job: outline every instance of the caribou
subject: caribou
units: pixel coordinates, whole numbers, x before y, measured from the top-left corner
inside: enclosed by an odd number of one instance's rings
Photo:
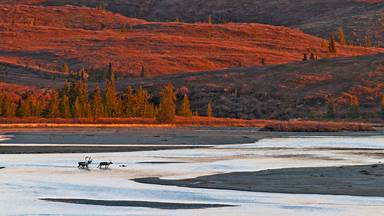
[[[88,169],[89,168],[89,164],[93,163],[92,162],[92,158],[90,156],[86,156],[85,159],[85,161],[78,162],[78,168],[84,169]]]
[[[110,161],[108,162],[100,162],[97,168],[102,169],[104,166],[104,169],[108,169],[111,164],[114,164]]]

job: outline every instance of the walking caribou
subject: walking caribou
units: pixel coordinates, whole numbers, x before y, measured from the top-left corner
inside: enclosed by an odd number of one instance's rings
[[[84,169],[88,169],[89,168],[89,164],[93,163],[92,162],[92,158],[90,156],[86,156],[85,159],[85,161],[79,162],[78,163],[78,168]]]
[[[102,169],[104,165],[105,170],[106,169],[110,166],[108,165],[114,164],[110,161],[108,162],[100,162],[97,168],[98,168]]]

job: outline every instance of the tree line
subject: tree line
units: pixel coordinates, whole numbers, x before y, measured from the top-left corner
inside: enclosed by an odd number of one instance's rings
[[[187,117],[191,117],[198,114],[192,112],[188,95],[185,93],[179,107],[177,107],[177,98],[172,84],[165,85],[160,91],[160,102],[156,105],[152,100],[152,96],[148,91],[141,87],[134,89],[129,86],[124,94],[118,94],[116,90],[115,77],[112,71],[103,91],[97,85],[92,93],[89,93],[87,81],[83,79],[68,81],[64,82],[64,86],[60,91],[53,90],[48,97],[38,97],[32,92],[28,93],[18,101],[15,101],[10,93],[0,92],[0,116],[5,117],[37,117],[60,118],[127,118],[132,117],[155,118],[162,123],[169,123],[173,121],[176,115]],[[207,107],[207,116],[213,117],[212,105],[209,103]]]
[[[362,115],[360,111],[360,99],[358,96],[350,94],[345,94],[348,98],[348,111],[345,116],[351,119],[357,119],[361,117]],[[326,99],[326,103],[327,109],[325,116],[326,118],[331,119],[336,119],[338,114],[337,113],[337,102],[336,104],[337,99],[332,95],[328,95]],[[381,118],[384,118],[384,94],[382,94],[379,101],[380,105],[380,109],[379,114]]]

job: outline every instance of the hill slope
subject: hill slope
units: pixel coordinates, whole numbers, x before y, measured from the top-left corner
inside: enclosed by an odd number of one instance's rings
[[[300,118],[319,118],[324,117],[327,110],[326,99],[330,94],[335,98],[337,118],[348,118],[350,97],[355,96],[359,97],[361,115],[362,119],[380,119],[380,97],[384,92],[384,54],[375,54],[377,55],[328,59],[309,62],[292,63],[281,65],[212,71],[162,76],[144,79],[138,78],[132,78],[128,80],[119,80],[117,85],[120,92],[125,92],[128,85],[136,87],[142,86],[152,92],[153,100],[158,103],[158,90],[165,84],[170,82],[174,84],[180,100],[184,92],[189,95],[193,109],[202,115],[206,114],[207,103],[211,102],[216,116],[243,118],[275,118],[279,119]],[[45,73],[11,65],[0,65],[0,71],[13,71],[5,75],[1,73],[0,80],[9,83],[19,84],[24,86],[11,90],[26,89],[30,86],[35,89],[46,88],[63,88],[63,79],[59,77],[53,79]],[[104,86],[103,83],[89,82],[90,90],[94,89],[95,85]]]
[[[192,102],[193,109],[204,115],[208,102],[212,102],[214,110],[217,116],[248,118],[277,118],[282,119],[323,117],[327,111],[326,99],[330,95],[334,97],[336,102],[336,110],[338,118],[348,118],[350,97],[356,95],[359,99],[362,118],[371,119],[380,117],[380,97],[384,92],[384,54],[376,54],[378,55],[330,59],[304,63],[294,63],[283,65],[237,69],[229,69],[224,71],[208,72],[159,77],[154,79],[131,81],[130,84],[143,85],[155,92],[163,85],[169,82],[173,83],[178,91],[188,92]],[[123,83],[119,84],[122,90],[130,83]]]
[[[331,57],[327,52],[327,48],[321,47],[322,39],[305,34],[298,30],[259,24],[236,24],[232,23],[219,25],[175,23],[160,23],[128,18],[120,15],[89,8],[69,6],[51,7],[20,5],[3,5],[0,10],[0,61],[37,69],[55,71],[60,71],[64,63],[69,64],[70,68],[77,70],[84,66],[92,72],[104,72],[107,64],[112,62],[116,70],[121,73],[137,77],[143,65],[148,76],[185,72],[191,72],[238,67],[246,67],[260,65],[263,57],[267,64],[280,64],[303,60],[303,53],[308,53],[310,49],[321,58]],[[349,56],[364,55],[382,52],[384,49],[338,46],[338,56]],[[121,32],[122,27],[125,31]]]
[[[281,25],[300,28],[306,32],[315,35],[325,37],[332,31],[336,31],[339,26],[344,26],[347,30],[347,35],[357,43],[364,43],[366,36],[373,37],[383,45],[384,41],[383,35],[384,31],[382,10],[384,10],[384,2],[381,0],[273,0],[212,0],[208,1],[204,0],[126,0],[111,1],[89,0],[36,0],[31,2],[47,5],[63,5],[68,4],[83,5],[95,7],[103,1],[108,10],[121,13],[127,16],[148,19],[154,21],[174,21],[177,17],[187,22],[206,21],[208,16],[212,15],[216,21],[225,22],[254,22],[275,25]]]

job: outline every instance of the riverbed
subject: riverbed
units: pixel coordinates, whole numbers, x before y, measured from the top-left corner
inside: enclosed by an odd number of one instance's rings
[[[0,168],[0,210],[2,215],[41,215],[45,214],[58,215],[242,215],[347,215],[381,215],[384,210],[384,197],[374,197],[331,195],[270,193],[215,189],[193,188],[139,183],[132,180],[137,178],[158,177],[165,179],[182,179],[217,174],[236,172],[246,172],[297,167],[323,167],[357,165],[376,164],[382,162],[384,153],[384,136],[358,135],[360,136],[295,136],[275,138],[267,138],[246,144],[222,145],[214,144],[199,148],[149,151],[106,153],[24,154],[0,154]],[[94,158],[89,170],[77,169],[77,162],[83,160],[88,154]],[[98,161],[114,161],[109,169],[97,170]]]

